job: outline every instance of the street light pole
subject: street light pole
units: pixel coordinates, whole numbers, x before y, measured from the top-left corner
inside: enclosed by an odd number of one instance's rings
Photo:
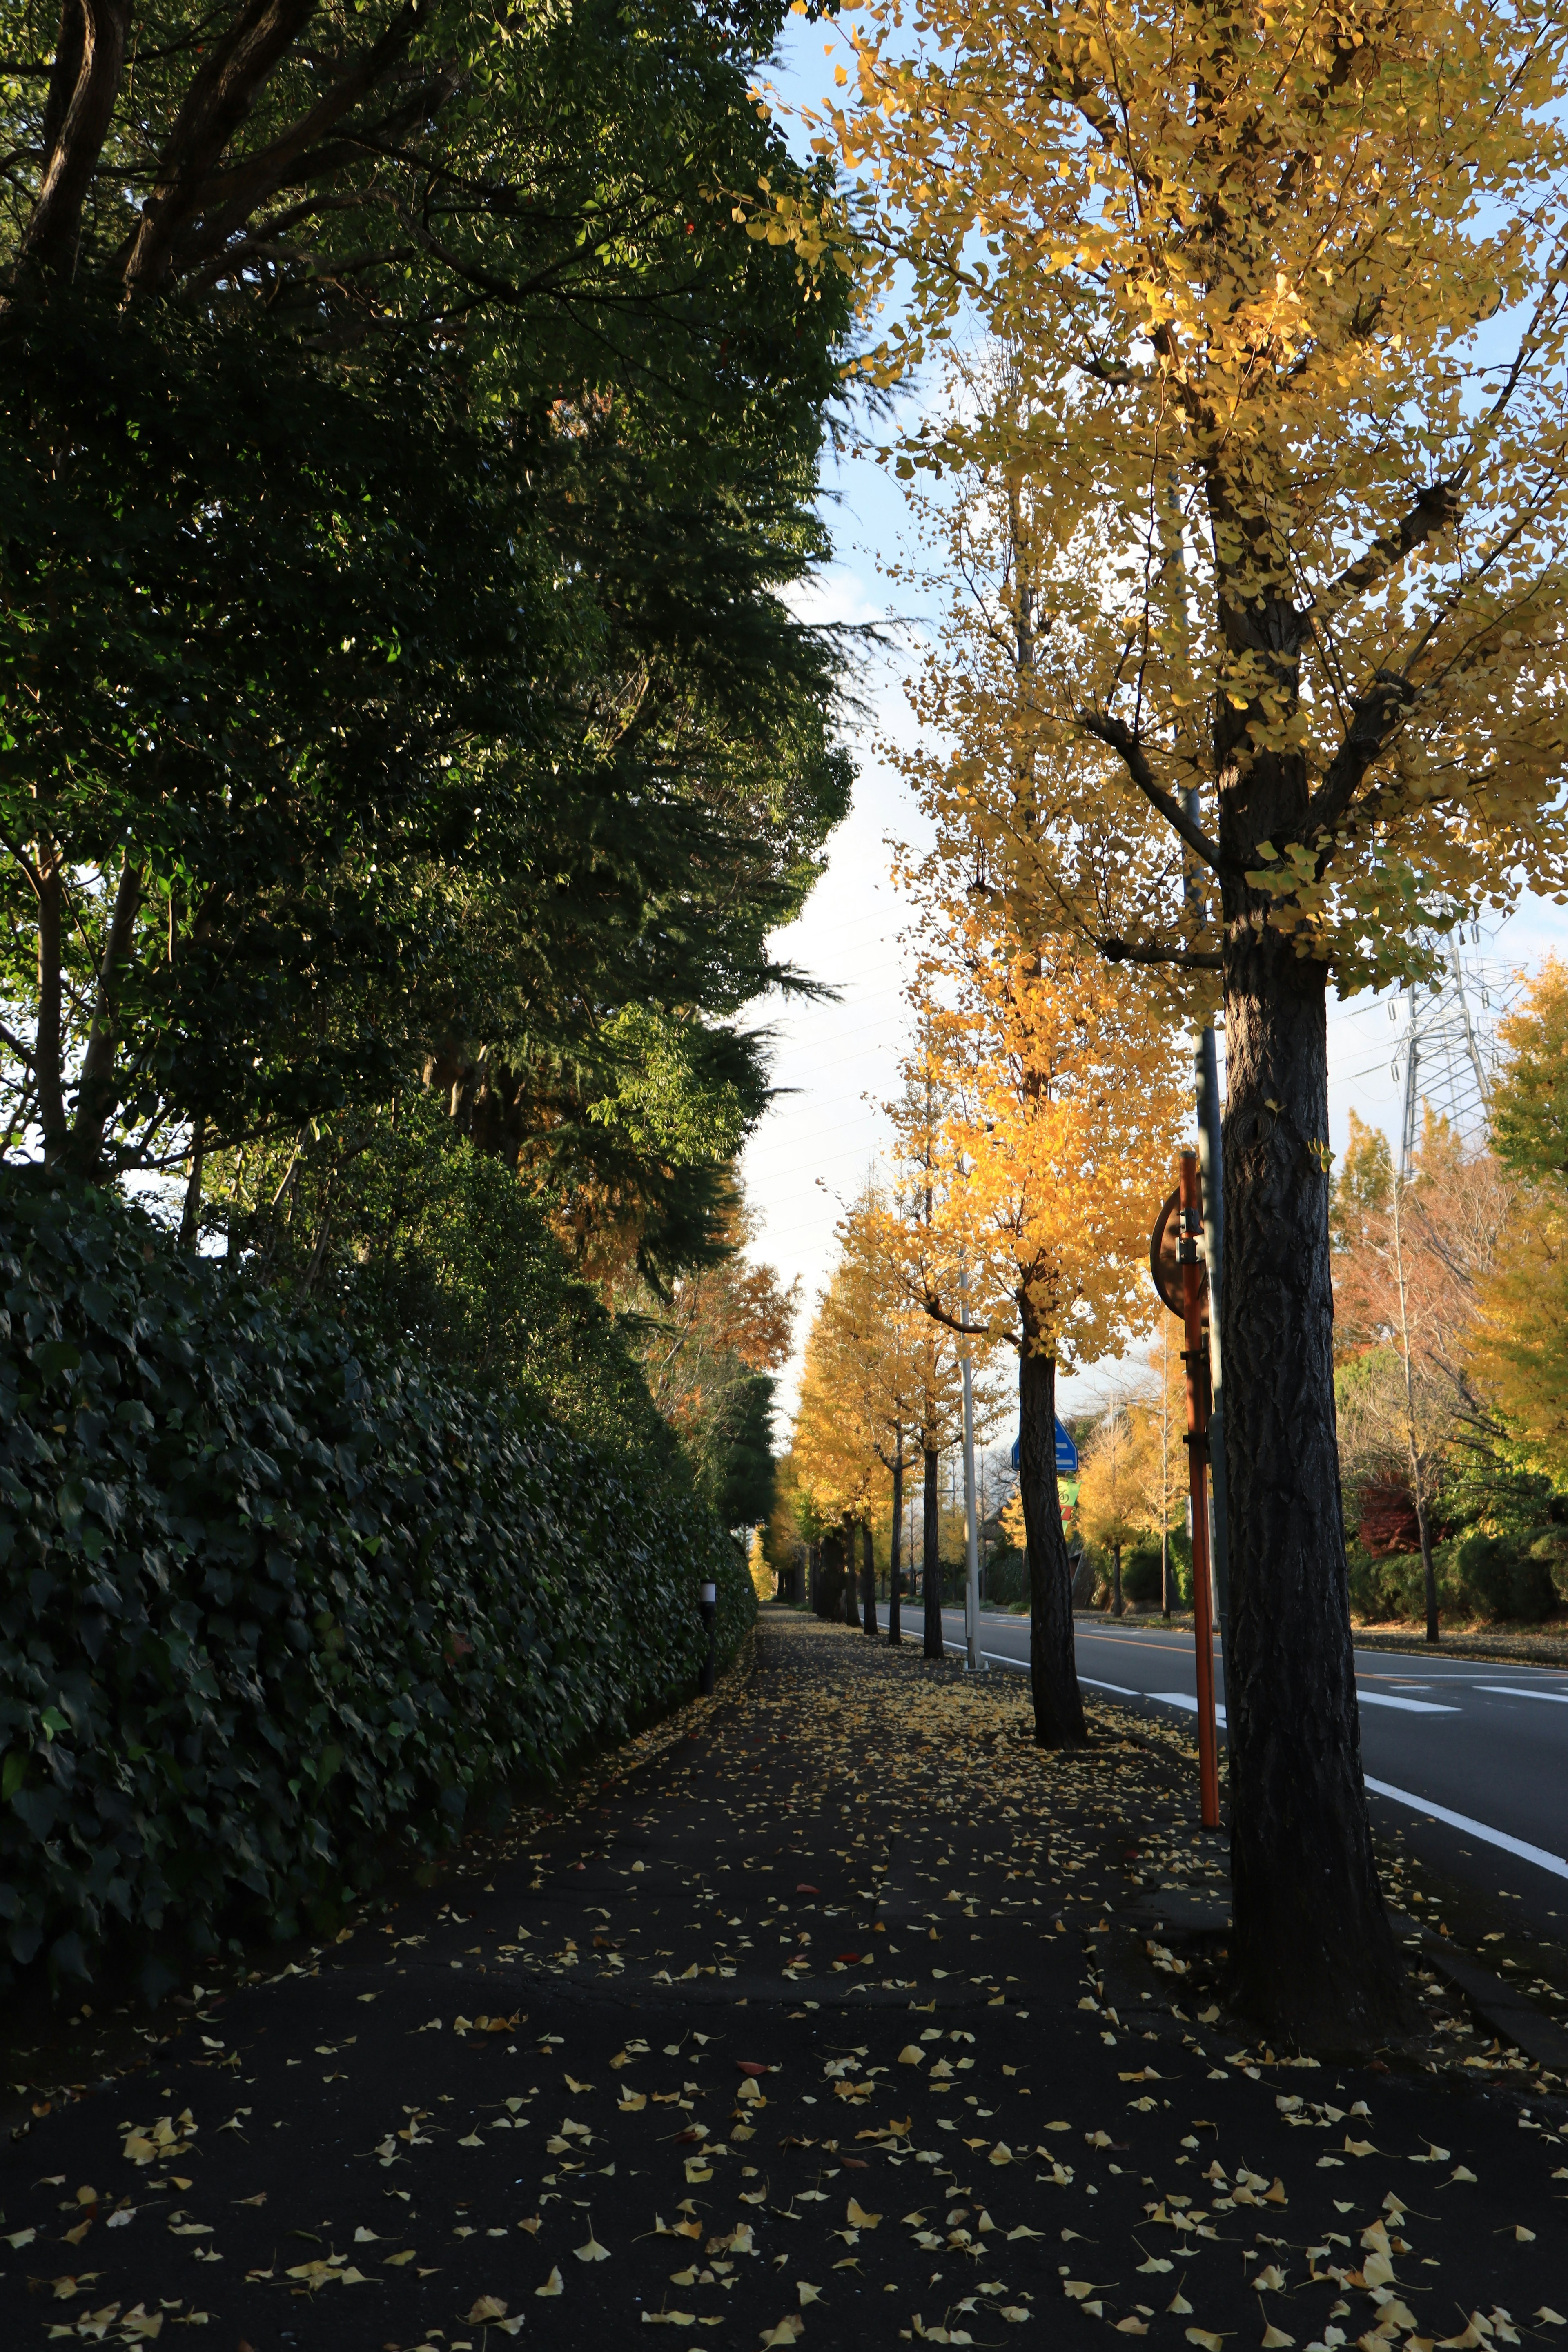
[[[966,1530],[965,1629],[967,1669],[977,1672],[981,1669],[978,1615],[978,1555],[971,1360],[966,1339],[961,1343],[963,1427],[963,1461]],[[968,1332],[967,1268],[961,1265],[959,1279],[962,1328]]]

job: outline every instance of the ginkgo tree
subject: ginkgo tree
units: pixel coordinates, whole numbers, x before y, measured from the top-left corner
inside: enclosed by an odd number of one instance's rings
[[[1072,935],[1050,932],[1017,895],[969,890],[935,864],[920,978],[921,1037],[897,1117],[906,1154],[939,1171],[929,1213],[904,1224],[907,1275],[932,1318],[960,1330],[967,1318],[991,1344],[1017,1351],[1019,1476],[1028,1559],[1035,1739],[1049,1747],[1081,1743],[1087,1736],[1074,1648],[1070,1566],[1063,1530],[1055,1449],[1056,1378],[1119,1351],[1156,1310],[1145,1256],[1151,1208],[1167,1186],[1185,1106],[1185,1063],[1175,1031],[1151,1019],[1138,976],[1108,969]]]
[[[926,1654],[943,1656],[938,1472],[940,1458],[962,1435],[962,1393],[959,1345],[953,1335],[931,1320],[901,1277],[900,1196],[872,1181],[839,1223],[837,1256],[808,1338],[793,1447],[795,1473],[820,1516],[866,1517],[891,1512],[889,1639],[902,1640],[897,1583],[900,1564],[904,1475],[918,1465],[922,1475],[922,1580]],[[982,1425],[994,1419],[997,1404],[983,1375],[979,1392]],[[923,1199],[919,1171],[902,1198]]]
[[[1034,654],[1005,715],[1012,730],[1052,746],[1077,788],[1034,832],[1038,858],[1096,949],[1224,992],[1227,1066],[1223,1331],[1233,1594],[1226,1679],[1231,1769],[1235,1996],[1274,2030],[1328,2040],[1373,2036],[1404,2011],[1401,1968],[1378,1892],[1361,1766],[1333,1419],[1325,992],[1419,970],[1432,934],[1529,887],[1562,894],[1568,824],[1561,786],[1568,719],[1560,691],[1568,479],[1564,422],[1564,14],[1536,0],[1351,0],[1342,7],[1059,0],[879,0],[848,31],[847,89],[816,118],[819,140],[852,173],[847,211],[816,233],[858,245],[904,306],[873,365],[885,383],[901,376],[968,315],[1007,357],[1005,394],[918,417],[896,454],[901,468],[980,478],[1016,495],[1023,525]],[[1170,845],[1165,887],[1145,894],[1131,925],[1105,920],[1080,875],[1084,845],[1153,828]]]

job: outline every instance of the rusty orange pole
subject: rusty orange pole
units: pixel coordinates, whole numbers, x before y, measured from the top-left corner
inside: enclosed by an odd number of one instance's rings
[[[1202,1826],[1217,1830],[1220,1819],[1213,1646],[1213,1622],[1206,1489],[1208,1349],[1203,1328],[1201,1248],[1202,1232],[1197,1153],[1190,1149],[1180,1152],[1180,1261],[1182,1271],[1189,1461]]]

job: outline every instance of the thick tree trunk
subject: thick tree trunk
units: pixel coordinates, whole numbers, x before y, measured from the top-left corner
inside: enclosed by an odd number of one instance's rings
[[[897,1433],[895,1459],[892,1471],[892,1517],[889,1549],[889,1642],[890,1646],[901,1645],[900,1590],[902,1550],[903,1475],[902,1433],[900,1429]]]
[[[1233,1637],[1226,1664],[1232,1808],[1233,1996],[1241,2010],[1282,2038],[1332,2049],[1373,2042],[1406,2014],[1399,1961],[1379,1890],[1362,1774],[1335,1424],[1328,1219],[1325,979],[1323,967],[1256,920],[1256,908],[1228,905],[1225,964],[1228,1097],[1224,1127],[1226,1257],[1222,1295]]]
[[[939,1558],[938,1457],[934,1449],[927,1448],[923,1454],[922,1572],[923,1601],[923,1654],[929,1659],[941,1659],[944,1654],[942,1621],[942,1577]]]
[[[861,1591],[863,1630],[869,1638],[876,1639],[878,1632],[873,1540],[869,1522],[862,1522],[861,1534],[862,1559]]]
[[[844,1581],[839,1599],[839,1613],[843,1622],[858,1630],[860,1625],[860,1612],[857,1562],[857,1523],[853,1517],[846,1517],[841,1524],[844,1564]]]
[[[1031,1617],[1031,1677],[1037,1744],[1051,1748],[1085,1744],[1088,1737],[1076,1667],[1071,1595],[1071,1569],[1063,1531],[1056,1465],[1054,1358],[1031,1352],[1027,1308],[1019,1362],[1019,1481],[1026,1530]]]

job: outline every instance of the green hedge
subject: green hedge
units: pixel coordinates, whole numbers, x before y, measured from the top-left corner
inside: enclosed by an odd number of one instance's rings
[[[1568,1596],[1568,1572],[1562,1557],[1563,1530],[1551,1528],[1516,1537],[1496,1537],[1475,1531],[1434,1547],[1434,1561],[1439,1612],[1445,1616],[1505,1622],[1538,1622],[1554,1613]],[[1418,1553],[1393,1555],[1373,1560],[1353,1541],[1348,1549],[1352,1611],[1366,1620],[1425,1620],[1424,1565]]]
[[[523,1779],[554,1775],[584,1743],[615,1737],[689,1686],[704,1653],[698,1584],[719,1585],[721,1654],[733,1652],[756,1606],[740,1549],[697,1502],[640,1483],[635,1467],[385,1355],[365,1355],[341,1324],[297,1314],[219,1265],[183,1258],[151,1220],[115,1198],[56,1192],[26,1174],[0,1173],[0,1929],[11,1959],[80,1978],[115,1937],[145,1952],[148,1990],[169,1980],[168,1958],[210,1953],[224,1938],[320,1924],[384,1870],[389,1853],[426,1853],[452,1840],[477,1802]]]

